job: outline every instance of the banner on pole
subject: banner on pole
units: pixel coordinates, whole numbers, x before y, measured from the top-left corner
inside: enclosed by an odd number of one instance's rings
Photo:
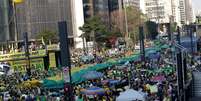
[[[66,83],[70,83],[70,78],[69,71],[69,67],[64,67],[63,70],[63,75],[65,84]]]

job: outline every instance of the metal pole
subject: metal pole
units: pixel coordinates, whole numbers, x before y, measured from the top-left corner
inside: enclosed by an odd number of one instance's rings
[[[128,41],[128,35],[129,37],[128,33],[129,34],[128,28],[128,24],[127,13],[127,9],[125,3],[126,2],[123,3],[124,9],[125,19],[125,23],[126,31],[125,40]],[[128,2],[128,0],[125,1]]]
[[[28,41],[29,43],[28,38],[28,34],[26,31],[24,34],[24,46],[25,50],[26,62],[26,70],[29,77],[31,74],[30,61],[30,57],[29,54],[30,56],[29,49]]]
[[[170,17],[170,30],[169,28],[170,32],[169,30],[170,34],[169,32],[170,36],[170,39],[169,39],[172,43],[173,41],[173,36],[172,32],[173,32],[172,28],[172,24],[174,21],[173,7],[173,1],[171,0],[171,11],[172,15]],[[178,39],[178,42],[180,42],[180,39]],[[180,38],[180,36],[176,37],[179,38]]]
[[[177,70],[177,82],[178,86],[177,89],[178,97],[178,101],[183,101],[187,100],[184,98],[186,97],[185,90],[185,73],[186,75],[185,70],[186,66],[185,62],[186,63],[185,59],[184,54],[186,51],[184,47],[178,44],[173,45],[175,46],[173,47],[178,48],[179,52],[177,54],[176,52],[177,66],[176,64]]]
[[[144,40],[144,35],[143,26],[140,26],[139,28],[139,32],[140,46],[140,52],[142,56],[141,58],[143,62],[144,60],[145,62],[145,53]]]
[[[67,70],[63,70],[65,71],[69,71],[64,74],[64,96],[65,101],[74,101],[73,96],[73,87],[72,83],[71,70],[71,59],[70,50],[69,43],[68,34],[67,27],[67,23],[66,21],[62,21],[58,23],[59,33],[60,41],[60,45],[61,55],[60,53],[61,61],[61,66],[66,68],[67,66]]]
[[[15,41],[18,41],[18,30],[17,19],[17,15],[16,10],[17,12],[16,7],[16,6],[14,2],[12,2],[13,4],[13,10],[14,20],[13,18],[15,26],[14,28],[15,32]]]
[[[189,26],[189,32],[191,40],[191,53],[193,54],[194,49],[193,48],[193,33],[192,28],[193,27]]]
[[[85,38],[83,34],[82,35],[83,47],[83,52],[86,53],[85,40]]]
[[[180,34],[181,36],[180,32],[180,28],[181,27],[177,26],[177,40],[179,45],[181,45]]]
[[[171,26],[172,22],[172,17],[170,15],[169,20],[169,26],[168,37],[168,41],[172,41],[170,42],[174,41],[172,39],[172,28],[171,30],[172,24]]]
[[[157,24],[158,22],[157,27],[158,33],[160,33],[160,21],[159,8],[159,0],[155,0],[155,1],[157,8],[157,12],[156,10],[157,16]]]
[[[122,2],[124,1],[122,0],[118,0],[119,12],[118,11],[119,15],[119,20],[120,28],[120,32],[123,33],[124,32],[123,28],[124,30],[123,19],[124,19],[123,16],[123,11],[122,13],[123,9],[122,11],[123,7],[123,4],[122,6],[123,3]]]

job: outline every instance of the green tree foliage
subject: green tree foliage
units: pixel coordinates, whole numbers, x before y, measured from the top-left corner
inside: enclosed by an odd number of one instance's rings
[[[146,38],[151,39],[155,39],[158,34],[157,27],[158,27],[156,23],[152,21],[147,21],[145,22],[145,26],[146,30],[145,28],[147,35],[146,33]]]
[[[57,41],[58,39],[58,34],[56,32],[48,30],[45,30],[41,32],[36,35],[37,40],[38,39],[42,39],[42,37],[45,43],[46,45],[47,43],[48,45],[49,41]]]
[[[93,16],[95,17],[92,17],[86,20],[83,26],[79,28],[79,29],[83,31],[83,33],[81,37],[85,37],[87,40],[88,41],[93,41],[98,44],[100,44],[105,40],[106,40],[108,32],[107,28],[106,27],[101,20],[101,18],[97,16]]]
[[[141,24],[142,26],[145,21],[145,18],[141,11],[137,8],[132,6],[130,6],[126,8],[127,19],[128,29],[128,34],[130,35],[128,35],[133,42],[133,43],[137,43],[139,38],[139,27]]]
[[[172,32],[176,32],[177,30],[177,23],[175,22],[171,24],[171,30]]]

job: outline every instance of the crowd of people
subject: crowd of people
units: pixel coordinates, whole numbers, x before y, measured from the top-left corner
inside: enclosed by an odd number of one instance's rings
[[[80,83],[74,85],[74,93],[73,91],[75,101],[118,101],[118,97],[124,92],[126,92],[129,88],[136,91],[144,96],[144,101],[177,101],[178,97],[177,92],[177,85],[176,68],[173,62],[173,57],[170,49],[168,48],[156,52],[151,54],[158,57],[152,57],[146,56],[145,60],[141,59],[131,61],[127,61],[126,63],[115,65],[112,66],[100,71],[104,75],[100,77],[95,79],[90,79]],[[27,87],[19,86],[24,82],[32,80],[42,80],[53,75],[59,74],[63,71],[55,68],[51,71],[55,72],[52,74],[45,70],[41,71],[36,69],[31,69],[31,76],[20,72],[16,72],[11,75],[3,75],[0,77],[0,81],[1,99],[11,101],[19,101],[23,100],[28,101],[64,101],[65,95],[64,97],[64,92],[63,88],[57,89],[47,89],[40,85],[33,87]],[[77,66],[81,66],[87,64],[96,64],[105,62],[108,58],[112,58],[116,60],[120,59],[126,56],[124,51],[120,49],[111,50],[96,52],[90,52],[87,54],[72,54],[73,61],[73,65]],[[100,94],[92,93],[94,94],[83,93],[83,89],[92,88],[97,87],[104,89],[104,92]],[[138,101],[138,99],[135,100]]]
[[[172,64],[168,64],[163,61],[163,58],[158,57],[155,61],[153,59],[149,59],[144,63],[140,61],[136,62],[132,61],[128,64],[124,66],[127,68],[123,68],[119,69],[118,66],[111,67],[111,68],[102,72],[106,75],[98,80],[96,80],[88,81],[82,84],[79,84],[76,88],[76,95],[77,95],[79,99],[83,99],[83,101],[100,101],[102,98],[102,101],[115,101],[116,99],[120,94],[128,89],[131,89],[144,93],[147,101],[177,101],[177,89],[176,78],[175,69]],[[103,96],[97,96],[90,98],[91,96],[80,94],[79,88],[80,89],[89,87],[89,85],[93,86],[97,86],[105,88],[105,89],[108,88],[110,92],[106,94]],[[115,85],[111,86],[107,85],[108,86],[102,85],[101,86],[101,81],[105,80],[119,80],[119,83]],[[148,70],[156,70],[165,68],[166,67],[170,67],[172,71],[165,73],[164,71],[155,73],[149,73]],[[152,79],[157,76],[160,76],[165,78],[163,80],[153,81]],[[166,51],[165,53],[159,54],[162,56],[160,57],[169,56]],[[115,75],[117,74],[121,75],[119,76]],[[123,89],[119,91],[118,90],[118,89]],[[153,89],[151,88],[156,87]],[[109,74],[112,73],[112,75]],[[126,82],[121,82],[124,81]]]

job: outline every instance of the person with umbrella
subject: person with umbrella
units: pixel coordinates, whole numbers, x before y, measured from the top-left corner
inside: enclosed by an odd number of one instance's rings
[[[88,80],[91,80],[100,78],[104,76],[103,73],[94,71],[89,71],[85,73],[82,77]]]

